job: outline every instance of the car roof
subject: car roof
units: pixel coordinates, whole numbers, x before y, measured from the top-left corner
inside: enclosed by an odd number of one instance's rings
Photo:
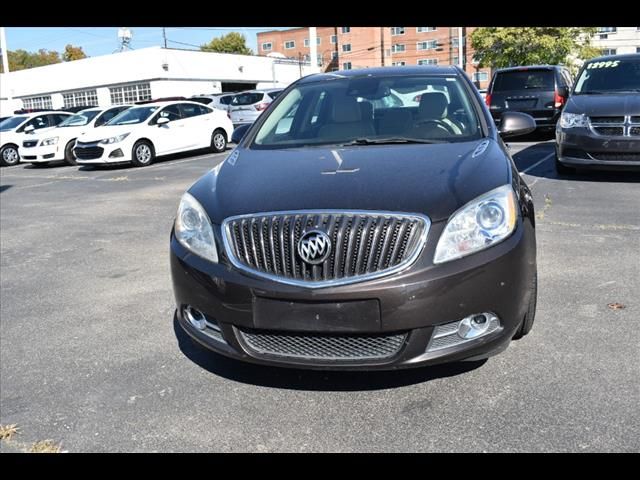
[[[626,59],[640,59],[640,53],[630,53],[626,54],[609,55],[597,57],[592,58],[585,61],[585,63],[596,61],[606,61]]]
[[[307,83],[338,78],[360,77],[371,76],[396,76],[419,75],[431,74],[442,75],[460,75],[459,67],[451,65],[444,66],[424,65],[415,66],[399,66],[379,67],[351,70],[342,70],[324,73],[312,74],[302,78],[298,83]]]
[[[82,112],[97,110],[101,112],[109,110],[114,108],[123,107],[129,108],[134,105],[130,105],[126,104],[127,105],[113,105],[106,107],[101,107],[97,106],[91,107],[78,111],[77,114],[84,113]]]
[[[568,67],[561,65],[526,65],[522,66],[519,66],[496,69],[495,73],[509,72],[514,71],[539,70],[550,70],[563,69],[567,69]]]
[[[202,106],[207,106],[195,101],[184,99],[185,100],[180,100],[162,101],[152,102],[141,104],[132,105],[132,107],[146,107],[153,106],[162,107],[170,105],[175,104],[187,103]]]

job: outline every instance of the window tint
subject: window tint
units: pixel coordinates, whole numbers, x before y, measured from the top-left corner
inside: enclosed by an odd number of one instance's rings
[[[457,77],[419,75],[407,77],[389,76],[335,79],[300,85],[288,92],[270,112],[258,131],[251,148],[298,148],[302,146],[348,144],[356,139],[379,140],[434,141],[453,142],[474,140],[482,136],[477,113],[472,104],[462,81]]]
[[[182,115],[184,119],[185,118],[194,117],[202,114],[200,110],[198,105],[192,104],[188,104],[184,103],[186,104],[180,104],[180,107],[182,111]]]
[[[44,116],[38,116],[25,123],[19,130],[20,131],[24,131],[24,129],[30,126],[33,126],[35,130],[39,129],[49,127],[49,123],[47,117],[43,115]]]
[[[241,93],[234,96],[231,105],[251,105],[259,102],[263,100],[264,96],[263,92],[249,92],[245,93]]]
[[[180,109],[178,105],[174,104],[175,105],[170,105],[166,107],[161,111],[160,111],[159,115],[156,119],[161,117],[166,118],[170,121],[174,121],[180,119],[181,117]]]
[[[492,91],[526,90],[531,89],[548,89],[552,90],[555,88],[554,75],[553,70],[525,70],[521,71],[517,71],[501,72],[497,73],[495,82]]]
[[[232,94],[228,96],[224,96],[220,98],[219,103],[224,105],[228,105],[232,102],[233,98]]]
[[[129,107],[119,107],[117,108],[110,109],[104,112],[98,118],[94,124],[96,127],[104,124],[112,119],[121,112],[127,109]]]
[[[271,91],[273,92],[269,92],[268,94],[271,98],[275,100],[282,92],[283,91]]]
[[[201,103],[207,105],[205,104],[210,104],[213,100],[212,98],[204,97],[194,97],[190,99],[192,101]]]
[[[50,124],[51,126],[55,126],[59,124],[65,120],[71,117],[72,115],[55,114],[51,114],[49,117]]]

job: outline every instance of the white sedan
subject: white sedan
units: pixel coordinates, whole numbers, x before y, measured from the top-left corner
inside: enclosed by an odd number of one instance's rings
[[[75,165],[76,161],[72,151],[76,141],[79,136],[95,127],[102,126],[123,111],[130,107],[128,104],[104,109],[96,107],[83,110],[74,115],[67,118],[55,128],[51,130],[47,130],[46,134],[35,135],[23,141],[18,151],[22,161],[34,164],[46,164],[50,162],[63,160],[71,165]]]
[[[71,113],[55,111],[42,111],[22,114],[17,114],[0,122],[0,165],[6,166],[17,165],[20,161],[20,157],[18,151],[24,141],[33,138],[36,132],[40,133],[48,131],[72,115]]]
[[[210,147],[215,153],[224,151],[233,132],[233,126],[225,112],[195,102],[185,101],[172,101],[151,103],[132,107],[119,114],[106,124],[81,135],[76,142],[74,150],[77,164],[100,164],[130,162],[137,166],[148,166],[158,156]]]

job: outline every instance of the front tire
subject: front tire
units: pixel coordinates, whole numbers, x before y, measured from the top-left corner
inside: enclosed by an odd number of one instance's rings
[[[150,165],[153,161],[155,157],[155,152],[152,144],[145,140],[140,140],[133,145],[132,152],[132,163],[137,167],[142,167]]]
[[[531,283],[530,296],[529,304],[527,312],[521,324],[513,338],[515,340],[520,339],[526,335],[530,332],[532,328],[534,323],[536,310],[537,300],[537,271],[533,278]]]
[[[67,143],[65,147],[64,156],[65,162],[69,165],[73,166],[77,165],[76,159],[74,153],[73,154],[73,149],[76,140],[74,139]]]
[[[5,145],[0,151],[0,165],[5,166],[11,166],[16,165],[20,162],[20,158],[18,154],[18,148],[14,145]]]
[[[212,133],[211,146],[211,150],[216,153],[220,153],[226,150],[227,142],[227,137],[225,132],[221,129],[217,129]]]

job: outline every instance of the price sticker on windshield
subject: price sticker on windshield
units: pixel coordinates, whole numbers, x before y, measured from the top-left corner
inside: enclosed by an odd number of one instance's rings
[[[596,62],[590,63],[587,67],[587,69],[606,68],[613,68],[618,66],[620,62],[619,60],[614,60],[616,61],[608,61]]]

